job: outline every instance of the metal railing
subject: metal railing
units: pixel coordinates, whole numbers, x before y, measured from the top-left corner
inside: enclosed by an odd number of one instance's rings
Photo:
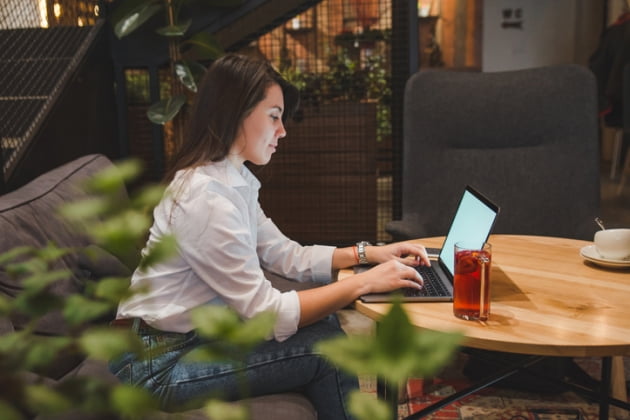
[[[0,116],[0,193],[4,192],[7,182],[21,157],[59,94],[65,80],[64,76],[76,63],[75,57],[84,49],[92,27],[96,24],[100,10],[100,0],[67,0],[28,2],[21,0],[4,0],[3,5],[0,9]]]

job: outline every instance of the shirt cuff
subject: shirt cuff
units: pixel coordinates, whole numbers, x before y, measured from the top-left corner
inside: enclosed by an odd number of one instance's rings
[[[300,302],[296,291],[290,291],[282,294],[281,299],[280,307],[277,314],[277,318],[274,329],[274,337],[277,341],[282,342],[297,332],[300,316]]]
[[[332,279],[332,264],[333,254],[336,248],[332,246],[315,245],[313,246],[312,261],[312,275],[314,281],[322,283],[330,283]]]

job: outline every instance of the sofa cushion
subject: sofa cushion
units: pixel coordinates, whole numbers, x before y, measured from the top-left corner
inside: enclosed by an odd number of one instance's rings
[[[87,237],[76,224],[71,225],[56,214],[62,204],[86,197],[87,193],[81,187],[81,183],[98,172],[113,165],[107,157],[100,155],[89,155],[77,159],[40,176],[26,185],[0,197],[0,254],[19,246],[45,247],[49,243],[64,247],[82,249],[90,244]],[[73,293],[81,292],[84,284],[76,253],[69,253],[58,261],[52,269],[67,269],[72,273],[68,278],[57,282],[49,288],[52,294],[63,297]],[[64,334],[68,328],[59,313],[52,312],[42,317],[35,330],[43,334]],[[17,296],[22,289],[21,280],[10,277],[0,266],[0,293],[11,298]],[[11,319],[16,329],[22,329],[29,320],[25,317],[16,314]],[[125,198],[124,186],[121,186],[121,193]]]
[[[297,393],[282,393],[245,399],[232,403],[247,406],[251,413],[250,420],[267,420],[288,419],[313,420],[317,418],[314,408],[306,397]],[[66,375],[65,379],[77,376],[86,376],[97,377],[106,383],[113,385],[119,383],[118,379],[109,372],[106,363],[88,359],[77,366],[73,371]],[[196,409],[178,413],[157,412],[150,415],[146,420],[212,420],[205,414],[203,409]],[[92,419],[104,420],[111,417],[103,415],[93,415],[88,417],[86,413],[78,412],[67,412],[60,416],[38,416],[37,420],[54,420]],[[47,384],[53,387],[56,383],[48,380]]]
[[[0,254],[19,246],[45,247],[50,241],[58,246],[72,248],[78,251],[64,256],[54,269],[67,269],[72,273],[69,278],[54,285],[51,290],[55,295],[63,297],[83,290],[84,279],[90,278],[95,279],[108,276],[130,276],[131,270],[109,252],[90,243],[89,238],[75,226],[71,226],[55,214],[62,204],[88,196],[81,188],[81,183],[99,171],[112,166],[112,162],[103,155],[90,155],[78,159],[42,175],[19,189],[0,197]],[[253,420],[297,419],[316,419],[314,408],[307,398],[297,393],[285,393],[242,400],[234,403],[250,405]],[[60,360],[55,364],[55,372],[45,372],[44,376],[31,372],[24,372],[28,382],[46,383],[52,387],[74,376],[95,376],[108,383],[117,383],[118,379],[110,373],[105,362],[88,359],[75,360],[68,353],[67,360]],[[39,334],[52,335],[63,335],[69,331],[59,312],[52,312],[43,317],[36,330]],[[10,297],[16,297],[22,289],[21,281],[11,278],[0,266],[0,294]],[[150,419],[208,420],[202,410],[193,410],[183,413],[156,413]],[[76,411],[56,416],[37,416],[41,420],[63,419],[102,420],[113,418],[111,416],[93,415]],[[10,321],[5,318],[0,319],[0,334],[5,334],[22,328],[29,320],[15,316]],[[290,288],[311,286],[284,282],[283,286]],[[128,199],[125,190],[121,185],[121,199]]]

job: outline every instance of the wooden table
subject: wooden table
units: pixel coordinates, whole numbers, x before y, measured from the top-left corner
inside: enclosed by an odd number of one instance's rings
[[[491,316],[487,322],[464,321],[453,316],[451,303],[407,303],[403,305],[412,323],[419,328],[443,331],[461,331],[465,336],[464,345],[480,349],[544,356],[565,356],[576,357],[593,356],[604,357],[603,376],[611,373],[610,364],[616,365],[612,370],[613,397],[626,401],[622,356],[630,356],[630,269],[607,269],[585,261],[580,255],[580,248],[593,243],[584,241],[540,236],[494,235],[488,240],[493,246],[491,281]],[[389,304],[369,304],[357,301],[355,306],[358,311],[376,320],[389,311]],[[417,241],[428,247],[440,247],[444,238],[430,238]],[[607,399],[600,406],[600,418],[607,418],[608,403],[617,404]],[[606,377],[601,383],[609,382]],[[608,386],[604,391],[608,396]]]

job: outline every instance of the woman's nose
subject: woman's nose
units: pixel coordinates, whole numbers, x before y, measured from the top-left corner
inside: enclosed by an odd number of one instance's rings
[[[284,125],[281,121],[280,126],[278,129],[278,132],[277,137],[279,138],[283,138],[285,137],[287,133],[285,129]]]

